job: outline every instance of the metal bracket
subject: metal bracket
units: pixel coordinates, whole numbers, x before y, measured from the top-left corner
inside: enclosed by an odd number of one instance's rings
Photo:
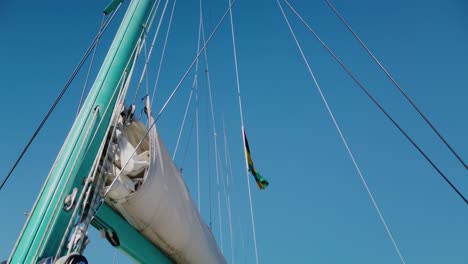
[[[65,197],[64,204],[64,210],[68,212],[69,211],[75,206],[75,202],[78,191],[78,188],[74,188],[72,192],[72,193]]]

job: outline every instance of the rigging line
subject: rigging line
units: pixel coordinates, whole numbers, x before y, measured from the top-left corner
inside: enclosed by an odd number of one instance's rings
[[[129,83],[129,79],[125,80],[126,77],[124,73],[120,79],[118,84],[119,86],[121,82],[125,82],[123,89],[118,95],[117,100],[119,103],[119,105],[123,103],[124,97],[128,88]],[[135,46],[133,53],[135,54],[133,61],[133,65],[130,74],[131,75],[136,61],[138,56],[138,52],[139,42]],[[53,214],[49,221],[54,218],[57,211],[57,205],[53,209]],[[97,134],[98,129],[97,129],[93,135],[89,142],[93,142]],[[116,94],[119,89],[115,89],[111,97],[111,101]],[[105,116],[110,106],[108,104],[102,116]],[[91,146],[88,146],[85,151],[83,156],[86,156]],[[104,119],[101,119],[97,125],[97,128],[101,126]],[[66,178],[65,186],[67,185],[70,178],[69,175]],[[131,60],[131,56],[128,62],[127,60],[126,68],[128,66]],[[113,115],[117,111],[116,107],[113,108]],[[76,158],[72,166],[72,167],[76,167]],[[63,196],[64,188],[58,196]],[[34,209],[38,201],[37,199],[33,207]],[[38,251],[36,250],[34,258],[36,258]],[[49,179],[50,175],[46,178],[46,183]],[[106,133],[107,134],[110,128],[108,126]],[[98,107],[93,111],[99,111]],[[102,141],[101,146],[105,143]],[[91,207],[90,212],[94,209]],[[51,226],[47,223],[48,228]],[[44,240],[41,240],[41,245]],[[44,192],[42,188],[41,193]],[[24,230],[20,233],[23,234]],[[94,125],[90,125],[91,128]],[[72,174],[71,170],[69,174]],[[95,192],[94,196],[97,194]],[[16,243],[15,247],[18,245]],[[41,247],[39,245],[38,249]],[[98,183],[100,179],[99,177]],[[28,219],[27,221],[29,221],[29,217]],[[115,125],[114,128],[115,131]],[[89,221],[88,224],[89,226]]]
[[[92,182],[88,178],[85,182],[80,194],[79,198],[75,204],[77,206],[75,206],[69,221],[63,234],[62,239],[58,248],[55,255],[55,259],[58,259],[59,255],[62,251],[64,245],[69,233],[76,215],[77,214],[80,207],[85,194],[87,193],[89,186]],[[90,172],[94,173],[96,164],[96,160],[95,159],[91,168]],[[98,117],[99,111],[96,111],[93,117],[94,119]],[[92,125],[95,125],[94,124],[95,119],[92,123]],[[90,126],[89,130],[92,126]],[[101,151],[101,146],[100,149]]]
[[[148,79],[148,71],[145,71],[145,95],[148,95],[149,94]],[[149,59],[149,57],[146,52],[146,41],[145,43],[145,58]]]
[[[183,170],[184,166],[185,166],[185,162],[188,151],[189,145],[190,147],[191,139],[192,135],[194,126],[195,126],[195,122],[193,121],[190,127],[188,140],[187,141],[185,148],[184,155],[182,160],[180,169]]]
[[[234,28],[233,17],[231,9],[229,9],[230,21],[231,31],[233,50],[234,61],[235,69],[236,81],[238,96],[239,109],[241,122],[241,129],[243,144],[245,147],[244,126],[244,121],[243,116],[242,103],[240,89],[239,75],[238,68],[237,56],[235,36]],[[251,221],[253,235],[256,264],[260,263],[259,262],[258,257],[258,253],[256,237],[256,233],[252,200],[250,181],[247,156],[246,152],[244,150],[244,156],[246,168],[246,173],[249,201]],[[231,0],[228,0],[229,4],[231,4]]]
[[[117,251],[118,253],[117,248],[114,249],[115,253],[114,251],[113,262],[111,263],[115,264],[116,263],[115,260],[116,262]]]
[[[148,89],[149,91],[148,84],[148,72],[146,71],[144,71],[145,87],[145,95],[148,95]],[[144,45],[144,50],[145,60],[145,64],[146,66],[146,61],[150,60],[149,59],[147,47],[147,44],[145,40]],[[137,89],[139,89],[138,87]],[[143,79],[143,76],[142,77]]]
[[[87,193],[88,191],[88,186],[90,190],[93,187],[88,185],[92,182],[87,179],[84,187],[81,191],[81,193],[74,209],[71,218],[70,216],[69,222],[67,226],[58,249],[56,252],[55,259],[58,259],[60,252],[62,252],[63,247],[66,239],[67,239],[69,235],[70,229],[71,228],[76,215],[79,210],[78,209],[80,208],[82,200]],[[96,165],[96,161],[93,161],[93,166],[90,172],[90,174],[95,171],[94,166]],[[96,110],[94,119],[96,119],[99,113],[99,109],[97,108]],[[91,126],[89,128],[87,134],[94,124],[94,121]],[[103,144],[101,144],[100,150],[102,150],[103,146]]]
[[[145,95],[148,96],[149,94],[149,78],[148,73],[146,70],[145,77]],[[145,45],[145,57],[146,55],[146,43]]]
[[[42,188],[41,189],[39,195],[34,203],[32,211],[33,210],[37,207],[39,201],[39,197],[41,196],[44,191],[46,185],[49,181],[51,176],[51,173],[49,173]],[[124,82],[125,76],[125,72],[120,78],[118,84],[116,85],[123,85],[122,82]],[[21,237],[24,234],[26,225],[24,226],[20,234]],[[93,142],[97,134],[97,132],[96,131],[90,141]],[[115,96],[116,92],[119,89],[115,89],[111,97],[112,98]],[[102,118],[97,126],[99,128],[103,122]],[[104,116],[107,111],[108,111],[109,105],[108,105],[105,110],[103,114]],[[14,248],[17,248],[19,241],[18,239],[15,244]],[[28,222],[30,221],[31,217],[32,214],[29,214],[27,221]],[[84,156],[86,156],[89,150],[89,146],[84,154]],[[130,59],[128,60],[125,68],[127,68],[130,62]],[[118,100],[121,95],[125,93],[126,92],[121,92],[117,99]],[[55,168],[57,160],[53,165],[52,168]],[[67,175],[67,180],[65,184],[65,186],[68,182],[69,177]],[[61,149],[59,155],[62,153],[63,149]],[[138,44],[135,47],[133,53],[136,49]],[[54,211],[56,211],[56,208],[54,208]],[[123,98],[120,100],[123,101]],[[63,192],[62,194],[59,195],[63,195]]]
[[[227,173],[227,185],[229,188],[229,172],[230,174],[229,168],[230,170],[228,163],[228,159],[227,150],[228,152],[227,145],[227,140],[225,124],[224,113],[222,118],[223,130],[223,139],[224,157],[225,165]]]
[[[196,113],[196,148],[197,154],[196,152],[197,178],[197,195],[198,209],[201,214],[201,192],[200,169],[200,155],[199,132],[199,96],[198,75],[199,61],[197,57],[196,66],[194,78],[194,85],[195,86],[191,87],[196,89],[196,110],[195,115]],[[197,53],[201,52],[200,51],[200,37],[202,22],[202,5],[200,0],[199,6],[200,10],[199,19],[199,25],[197,45]],[[209,184],[209,204],[210,222],[209,226],[211,231],[212,226],[211,207],[211,187]]]
[[[155,45],[157,38],[159,35],[159,33],[166,10],[168,4],[168,0],[166,0],[165,4],[162,11],[155,33],[153,37],[148,55],[148,57],[146,57],[145,62],[135,93],[134,97],[132,101],[132,105],[133,103],[134,105],[139,92],[139,90],[143,81],[144,75],[146,75],[146,93],[149,94],[148,85],[148,72],[147,68],[152,55],[153,49]],[[152,26],[155,17],[158,11],[161,1],[157,1],[157,4],[150,22],[145,34],[145,39]],[[146,40],[145,42],[145,48],[146,46]]]
[[[139,54],[142,50],[138,48],[142,45],[143,32],[133,51],[134,57],[130,57],[125,68],[131,65],[129,73],[125,72],[121,77],[118,84],[122,88],[117,96],[116,103],[112,111],[112,116],[116,116],[121,111],[120,106],[124,104],[125,96],[128,90]],[[90,223],[96,212],[96,206],[99,199],[102,199],[101,192],[96,191],[91,194],[92,189],[90,188],[87,192],[84,204],[90,204],[86,217],[84,217],[84,209],[82,211],[78,222],[84,225],[82,232],[87,232]],[[95,190],[100,190],[104,187],[100,185],[106,183],[108,175],[104,174],[101,170],[97,177]],[[113,125],[109,124],[106,131],[106,135],[108,135],[112,128],[111,136],[109,142],[112,142],[115,136],[115,132],[117,127],[118,119],[113,119]],[[96,166],[91,174],[96,176],[96,171],[99,166],[100,157],[104,149],[106,141],[103,141],[100,146],[98,153],[100,153],[95,160]],[[81,252],[83,247],[85,247],[85,240],[80,240],[75,249]],[[104,161],[106,161],[110,152],[108,148],[104,156]],[[114,97],[119,89],[115,89],[113,93],[112,98]],[[109,109],[109,104],[102,115],[105,115]],[[97,129],[91,140],[93,142],[97,133]],[[103,120],[101,120],[97,127],[100,127]],[[71,248],[68,249],[68,255],[71,251]],[[73,216],[70,220],[70,224],[73,218]],[[79,227],[76,227],[76,233]],[[91,196],[91,201],[88,200]],[[88,150],[87,150],[85,154],[86,155]]]
[[[233,172],[231,158],[228,144],[227,139],[227,134],[225,126],[224,117],[223,118],[223,129],[224,153],[225,165],[227,173],[226,174],[226,183],[227,189],[229,194],[234,193],[235,193],[233,178]]]
[[[244,263],[248,263],[247,261],[247,257],[245,245],[245,241],[244,234],[242,226],[240,219],[239,215],[237,218],[238,222],[238,224],[240,232],[242,248],[242,252],[238,254],[242,254],[243,255]],[[240,259],[243,256],[239,256]]]
[[[220,194],[220,188],[219,175],[218,168],[216,168],[217,184],[217,192],[218,208],[219,226],[220,236],[221,248],[221,252],[224,253],[224,244],[223,239],[222,224],[221,205],[220,199],[221,201]],[[215,164],[219,163],[218,162],[216,156],[216,150],[214,154],[215,158]]]
[[[77,118],[81,108],[82,102],[83,104],[84,97],[89,79],[90,74],[93,64],[94,60],[97,50],[99,39],[98,39],[94,48],[93,47],[93,52],[87,73],[84,85],[83,86],[82,92],[81,95],[77,109],[77,112],[75,118]],[[101,23],[100,28],[101,29],[105,21],[106,14],[103,14]],[[121,6],[119,5],[117,8],[118,8]]]
[[[57,203],[53,209],[52,217],[47,220],[48,221],[46,226],[46,232],[44,232],[40,235],[41,239],[39,241],[39,245],[34,252],[33,259],[37,259],[37,256],[41,247],[44,242],[44,237],[51,227],[50,223],[57,213],[57,208],[59,203]],[[84,149],[85,154],[90,146],[85,142],[87,141],[83,141],[78,145],[73,146],[78,147],[77,151],[78,155],[76,155],[74,159],[70,162],[73,169],[77,165],[79,157]],[[94,113],[90,120],[88,126],[85,131],[84,138],[88,138],[90,134],[92,129],[96,123],[95,123],[97,119],[99,111],[99,107],[96,107],[93,111]],[[61,191],[58,191],[53,194],[53,200],[58,195],[58,197],[63,197],[63,193],[65,192],[65,188],[62,188]],[[69,176],[72,172],[72,169],[68,174],[64,185],[62,186],[67,186],[69,180]]]
[[[230,239],[231,257],[231,263],[235,264],[234,259],[234,245],[233,234],[232,221],[231,208],[231,204],[229,195],[227,195],[227,204],[229,223]]]
[[[121,104],[123,100],[129,85],[131,77],[138,55],[139,54],[135,54],[133,61],[132,67],[128,76],[122,75],[119,81],[119,86],[122,81],[123,88],[117,96],[117,101],[116,105]],[[94,133],[91,138],[89,142],[93,142],[97,134],[98,129]],[[101,116],[105,116],[110,106],[108,104]],[[105,141],[100,144],[99,152],[101,152],[104,147]],[[83,156],[87,155],[91,145],[88,145],[85,151]],[[97,125],[97,129],[98,128],[103,124],[104,119],[101,119]],[[68,183],[69,177],[72,172],[71,170],[66,178],[65,187]],[[111,97],[112,100],[117,93],[118,89],[115,89]],[[113,110],[113,116],[119,110],[115,106]],[[138,47],[137,43],[133,52],[137,53]],[[77,167],[76,158],[72,167]],[[92,197],[93,202],[97,193],[95,192]],[[89,197],[89,191],[86,195],[86,202]],[[93,204],[91,203],[90,211],[94,210],[93,208]],[[72,217],[69,222],[69,226],[71,224],[74,217]],[[85,212],[81,211],[80,220]],[[54,212],[57,212],[57,204],[54,208]],[[107,135],[110,129],[110,125],[106,131]],[[59,197],[63,196],[63,189],[59,196]],[[131,59],[127,63],[127,67],[132,60]],[[115,131],[115,123],[114,125],[113,132]],[[95,111],[100,110],[97,107]],[[90,128],[95,125],[91,124]],[[117,119],[113,122],[117,123]],[[94,162],[98,162],[95,158]],[[59,249],[56,253],[59,254]],[[98,184],[100,179],[98,178]],[[67,237],[63,237],[64,240]],[[107,159],[107,152],[106,157]],[[63,245],[59,246],[62,247]],[[64,243],[64,241],[61,242]],[[51,219],[54,217],[50,218]],[[69,251],[70,253],[70,248]]]
[[[222,189],[224,192],[225,203],[228,215],[229,231],[230,241],[231,257],[233,253],[233,247],[232,228],[231,212],[230,205],[230,198],[227,190],[225,177],[223,176],[226,175],[226,178],[228,173],[223,170],[222,166],[219,167],[219,172],[221,180]],[[219,163],[222,163],[221,158],[219,151],[218,150],[217,155],[216,154]],[[231,263],[234,263],[232,259]]]
[[[230,229],[231,251],[231,263],[233,264],[235,263],[234,258],[235,251],[234,250],[234,238],[232,224],[231,199],[230,201],[231,187],[229,183],[230,175],[232,179],[232,167],[229,166],[228,157],[228,153],[227,140],[225,124],[224,119],[224,115],[223,117],[223,129],[224,149],[224,153],[226,172],[226,187],[225,191],[227,195],[228,211]]]
[[[208,183],[209,189],[209,203],[210,223],[210,229],[212,232],[212,192],[211,185],[212,183],[210,157],[210,145],[209,134],[207,134],[208,140],[207,138],[208,145],[207,149],[208,155],[207,154],[208,167],[207,165],[208,171],[208,179],[209,185]],[[221,224],[221,220],[220,223],[220,241],[222,242]],[[206,120],[208,119],[208,108],[206,108]],[[206,122],[207,130],[208,132],[209,130],[209,124],[210,123]],[[218,193],[218,202],[219,200],[219,191]],[[219,215],[219,219],[221,219],[221,215]]]
[[[195,83],[196,95],[196,108],[195,112],[196,120],[195,119],[196,125],[196,154],[197,174],[197,199],[199,212],[201,211],[201,207],[200,176],[200,154],[199,133],[199,94],[198,85],[196,81]],[[211,199],[210,201],[210,230],[211,228]],[[210,200],[211,198],[211,187],[209,190]]]
[[[215,163],[216,175],[218,199],[218,209],[220,225],[219,226],[220,230],[221,242],[221,250],[223,253],[223,247],[222,222],[221,213],[220,190],[219,172],[220,170],[218,160],[218,155],[217,134],[213,103],[212,96],[211,82],[210,77],[208,60],[207,49],[204,50],[205,66],[205,71],[207,80],[207,84],[210,106],[212,123],[213,131],[214,153],[215,157]],[[202,12],[200,12],[200,27],[202,34],[203,38],[203,42],[205,42],[205,36],[204,29],[203,25]],[[201,0],[200,1],[200,7],[201,5]]]
[[[154,22],[154,20],[156,16],[160,6],[161,0],[156,0],[153,4],[151,9],[150,11],[150,15],[145,22],[146,23],[142,26],[146,28],[145,35],[147,35],[150,31]]]
[[[287,0],[283,0],[290,8],[302,22],[321,44],[353,80],[361,89],[394,125],[410,142],[418,151],[430,164],[458,195],[466,204],[468,204],[468,200],[454,185],[447,177],[435,164],[429,157],[417,144],[404,130],[390,115],[383,107],[370,93],[365,87],[344,64],[335,54],[321,39],[317,34],[298,13],[291,5]]]
[[[468,170],[468,166],[442,135],[441,134],[430,121],[422,112],[422,111],[399,84],[395,79],[388,71],[386,68],[377,58],[365,44],[359,36],[354,31],[349,24],[329,0],[325,0],[330,8],[331,8],[336,15],[342,22],[352,34],[355,38],[370,56],[373,60],[391,81],[395,86],[419,114],[436,134],[447,147],[466,169]]]
[[[133,52],[134,56],[129,58],[125,68],[131,65],[129,74],[124,73],[120,78],[117,86],[121,86],[123,89],[115,89],[110,99],[117,95],[116,103],[112,112],[112,116],[114,116],[120,111],[118,106],[122,105],[129,87],[137,59],[138,59],[139,51],[138,53],[142,35],[135,46]],[[84,204],[91,204],[89,209],[87,218],[83,219],[85,212],[83,209],[80,213],[79,223],[85,223],[85,231],[87,231],[89,224],[91,220],[90,213],[94,214],[95,210],[94,206],[98,197],[99,192],[95,192],[92,194],[91,203],[89,200],[91,189],[89,189],[86,193]],[[99,154],[94,161],[93,164],[94,169],[91,170],[90,175],[95,175],[98,168],[99,158],[103,151],[106,141],[102,141],[98,151]],[[113,125],[109,125],[106,130],[106,136],[109,132],[112,126],[112,133],[109,142],[112,142],[116,130],[118,119],[115,119]],[[63,246],[64,241],[68,236],[64,236],[57,252],[56,259],[60,251]],[[96,184],[96,189],[100,189],[102,177],[98,177]],[[68,230],[75,216],[71,216],[67,229]],[[89,142],[93,142],[97,134],[97,129]],[[102,115],[105,116],[109,109],[110,105],[108,105]],[[84,241],[80,241],[82,242],[76,246],[79,250],[83,245]],[[99,128],[104,120],[102,118],[97,126]],[[105,155],[104,160],[107,160],[109,152],[108,150]],[[84,156],[86,156],[89,150],[89,145],[85,152]],[[80,200],[85,191],[85,189],[83,188],[82,194],[80,196]],[[71,248],[69,248],[68,253],[71,253]],[[115,93],[120,90],[119,94]],[[68,234],[69,230],[64,233]],[[107,177],[103,182],[104,184]]]
[[[199,3],[199,26],[198,30],[197,49],[197,55],[200,51],[201,37],[203,25],[202,16],[202,0],[200,0]],[[198,86],[198,77],[199,63],[199,59],[197,58],[195,67],[194,84],[196,83]],[[204,42],[204,39],[203,40]]]
[[[169,103],[172,99],[182,84],[198,59],[209,43],[214,35],[218,30],[220,26],[231,9],[234,4],[237,0],[233,0],[231,5],[228,8],[221,18],[216,26],[202,47],[199,52],[190,65],[184,74],[179,82],[173,90],[173,91],[168,98],[162,107],[160,111],[156,117],[154,123],[157,121],[166,108]]]
[[[151,105],[153,105],[153,102],[155,94],[159,80],[161,70],[164,59],[166,49],[169,35],[171,28],[173,17],[176,5],[177,0],[174,0],[168,25],[162,51],[160,60],[158,68],[155,82],[153,88],[153,92],[151,98]]]
[[[229,226],[230,243],[231,255],[231,263],[234,264],[234,260],[233,256],[234,252],[233,247],[233,237],[232,226],[231,209],[231,205],[229,191],[228,181],[229,177],[228,176],[229,174],[227,165],[226,168],[225,173],[223,173],[222,166],[220,166],[221,177],[223,188],[225,195],[225,200],[228,214]],[[219,151],[217,157],[219,159],[219,163],[222,163],[220,153],[219,155]],[[224,180],[223,174],[225,174],[226,178],[226,180]],[[223,121],[223,130],[224,128],[224,119]],[[224,156],[225,156],[226,159],[226,153]]]
[[[230,173],[231,177],[231,181],[230,181],[232,188],[232,192],[235,193],[234,185],[234,181],[232,165],[231,157],[228,143],[227,142],[227,133],[224,124],[224,118],[223,120],[224,138],[225,143],[225,147],[226,153],[225,151],[226,157],[225,156],[226,162],[226,166],[228,169]],[[228,182],[228,187],[229,185],[229,180]]]
[[[182,84],[195,64],[196,61],[207,46],[214,35],[217,31],[234,4],[238,0],[233,0],[231,4],[225,12],[212,32],[208,38],[207,41],[200,50],[200,51],[194,59],[176,86],[171,94],[167,99],[165,103],[162,107],[160,111],[151,124],[148,128],[146,132],[135,148],[128,160],[122,168],[121,171],[124,171],[130,160],[135,154],[137,149],[141,146],[142,142],[147,138],[149,133],[161,116],[165,110],[167,106],[171,101]]]
[[[149,59],[146,52],[147,44],[146,40],[148,35],[151,29],[160,6],[161,0],[157,0],[153,2],[149,15],[146,20],[142,25],[143,29],[140,37],[142,41],[138,50],[137,55],[139,55],[144,47],[145,54],[145,58],[144,69],[142,72],[140,80],[137,89],[135,89],[135,95],[132,101],[132,104],[135,104],[136,98],[139,93],[139,90],[141,86],[142,81],[144,74],[146,77],[146,96],[148,96],[148,75],[146,70]],[[158,27],[155,33],[155,37],[158,34],[159,28],[161,22],[159,22]],[[154,44],[155,40],[154,38],[152,44]],[[165,15],[162,12],[161,16]],[[140,113],[141,118],[142,113]]]
[[[193,88],[192,88],[188,99],[184,114],[180,129],[179,130],[178,136],[172,159],[175,160],[175,157],[177,153],[178,148],[182,134],[183,128],[184,128],[186,119],[191,102],[193,94]]]
[[[211,108],[210,106],[211,111],[213,131],[214,152],[215,164],[216,181],[217,185],[218,207],[219,220],[220,224],[219,225],[221,240],[221,252],[223,252],[223,240],[222,225],[221,210],[220,191],[221,193],[220,187],[219,172],[220,170],[218,160],[219,153],[218,152],[217,140],[216,127],[214,117],[214,111],[213,107],[211,91],[210,86],[208,80],[208,90],[210,102]]]
[[[375,209],[378,214],[381,221],[386,230],[389,237],[392,242],[395,249],[398,254],[400,259],[403,264],[406,263],[393,236],[384,218],[364,177],[358,165],[350,148],[332,111],[314,74],[312,70],[297,38],[291,26],[287,17],[279,0],[277,0],[278,5],[281,11],[289,29],[301,54],[303,60],[309,72],[325,106],[338,132],[340,137],[343,142],[348,153],[355,167],[364,186]]]
[[[65,93],[85,62],[96,45],[98,41],[102,34],[103,34],[114,17],[118,8],[118,6],[106,21],[91,43],[87,50],[69,78],[57,97],[55,99],[51,107],[50,107],[31,137],[14,163],[7,175],[4,179],[0,185],[0,190],[1,190],[10,177],[32,143],[44,125]]]
[[[87,186],[95,179],[93,179],[99,166],[100,157],[104,149],[106,141],[102,141],[98,151],[98,155],[95,159],[91,168],[91,169],[81,193],[76,206],[70,219],[68,224],[67,229],[64,234],[69,234],[69,229],[71,226],[73,220],[75,220],[75,215],[84,196],[82,195],[86,194],[86,198],[84,198],[83,206],[90,203],[93,206],[95,202],[95,197],[98,192],[93,192],[93,197],[91,202],[89,202],[89,198],[92,187],[91,185],[87,191]],[[117,101],[116,106],[123,103],[124,96],[123,96],[128,88],[127,81],[121,85],[125,87],[117,97]],[[111,127],[113,127],[111,137],[109,142],[112,142],[116,128],[117,119],[115,119],[114,124],[109,126],[107,129],[106,134],[108,134]],[[92,207],[91,207],[87,213],[85,210],[81,210],[81,213],[77,223],[82,223],[87,219],[83,219],[86,212],[90,218],[89,213],[92,211]],[[62,241],[57,251],[55,259],[57,259],[59,255],[64,244],[65,240],[68,236],[69,235],[63,236]],[[99,174],[95,189],[100,189],[100,182],[101,178]],[[119,111],[118,107],[114,107],[112,115],[113,117]],[[120,78],[119,83],[123,82],[124,78],[125,80],[128,75],[124,74]],[[103,114],[104,116],[107,112],[110,107],[106,107],[106,108]],[[107,160],[109,149],[105,155],[104,160]],[[112,98],[116,95],[117,88],[115,89]],[[93,135],[91,142],[95,137],[97,132],[96,131]],[[69,254],[72,248],[69,248],[67,255]],[[87,155],[89,148],[89,146],[85,153]],[[102,121],[98,125],[99,128],[101,125]]]

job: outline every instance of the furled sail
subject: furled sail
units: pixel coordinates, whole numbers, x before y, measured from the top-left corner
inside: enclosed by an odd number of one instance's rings
[[[149,240],[161,249],[177,263],[205,264],[210,263],[226,263],[209,228],[203,221],[192,199],[181,174],[174,164],[159,135],[154,125],[145,139],[147,129],[145,125],[139,121],[126,120],[121,116],[114,133],[113,139],[108,146],[110,153],[103,165],[108,174],[106,189],[106,202],[118,212],[136,229]],[[153,120],[149,114],[149,123],[153,124]]]

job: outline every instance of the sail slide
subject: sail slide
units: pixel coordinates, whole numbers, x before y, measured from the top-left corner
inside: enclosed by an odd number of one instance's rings
[[[192,199],[181,174],[174,164],[154,125],[145,139],[147,128],[140,121],[124,120],[120,118],[115,131],[114,138],[109,144],[110,154],[101,164],[109,174],[106,184],[106,203],[116,210],[131,225],[147,239],[153,243],[177,263],[205,264],[210,263],[226,263],[209,228],[203,221]],[[151,116],[148,123],[153,124]]]

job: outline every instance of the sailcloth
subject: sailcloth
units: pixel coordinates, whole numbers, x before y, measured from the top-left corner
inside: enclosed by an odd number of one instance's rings
[[[133,125],[119,125],[117,131],[116,149],[113,163],[115,174],[119,175],[112,185],[108,186],[106,201],[117,211],[136,229],[144,236],[160,248],[177,263],[207,264],[227,263],[219,249],[213,236],[197,210],[180,172],[174,164],[159,135],[155,126],[150,129],[148,147],[143,143],[133,156],[127,154],[135,152],[135,147],[146,131],[140,128],[144,125],[135,121]],[[154,120],[149,117],[150,125]],[[144,173],[140,173],[143,167]]]

